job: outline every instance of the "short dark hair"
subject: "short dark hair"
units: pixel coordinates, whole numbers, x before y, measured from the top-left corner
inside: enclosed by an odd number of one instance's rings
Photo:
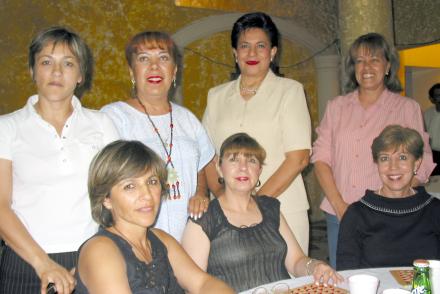
[[[429,90],[429,97],[434,98],[434,94],[435,90],[440,90],[440,83],[437,83],[433,85]]]
[[[270,16],[262,12],[253,12],[241,16],[234,24],[231,33],[231,44],[232,48],[237,49],[239,39],[242,33],[248,30],[257,28],[258,29],[262,29],[267,35],[269,39],[271,44],[271,48],[275,47],[279,48],[279,38],[280,34],[275,24],[270,17]],[[275,61],[270,63],[270,67],[275,74],[278,74],[278,68]],[[240,73],[240,69],[236,63],[235,68],[236,72],[232,75],[235,79]]]
[[[395,48],[390,46],[383,36],[377,33],[368,33],[357,38],[352,44],[349,50],[345,63],[345,69],[348,79],[345,85],[345,91],[350,92],[356,90],[359,86],[359,85],[356,79],[355,70],[355,63],[359,49],[363,48],[367,50],[371,53],[382,53],[386,61],[390,63],[390,68],[388,73],[384,78],[384,84],[387,89],[393,92],[398,92],[402,91],[402,87],[398,78],[399,62],[398,54]]]
[[[270,17],[270,16],[262,12],[256,12],[252,13],[249,13],[242,16],[234,23],[231,33],[231,46],[237,50],[238,40],[241,34],[242,33],[250,29],[257,28],[262,29],[267,35],[271,43],[271,47],[278,47],[279,32],[276,26]]]
[[[74,94],[79,98],[81,98],[85,92],[91,89],[93,76],[93,65],[94,65],[92,52],[86,43],[74,32],[64,27],[55,26],[46,29],[38,33],[33,39],[29,47],[28,57],[29,67],[32,71],[34,71],[36,55],[43,50],[44,47],[52,43],[53,49],[58,44],[63,44],[67,45],[73,54],[78,60],[82,79],[80,84],[75,89]]]
[[[374,139],[371,147],[372,151],[373,160],[377,163],[380,152],[386,151],[394,148],[396,150],[400,147],[402,147],[408,152],[414,156],[416,160],[422,158],[423,154],[424,143],[422,138],[418,131],[410,128],[406,128],[399,125],[389,125],[383,129],[379,136]]]
[[[246,156],[255,156],[258,160],[262,166],[266,157],[266,152],[262,146],[252,137],[245,133],[237,133],[232,135],[225,139],[221,146],[220,150],[219,159],[219,164],[221,164],[223,159],[225,155],[242,153]]]
[[[177,65],[178,61],[178,55],[179,55],[177,46],[171,37],[167,33],[156,31],[143,31],[133,36],[126,46],[125,55],[128,65],[132,68],[133,55],[137,54],[142,48],[153,49],[159,48],[163,50],[167,50],[172,58],[174,63]]]
[[[163,160],[152,150],[139,141],[132,141],[118,140],[104,147],[94,158],[89,168],[88,189],[91,206],[92,216],[97,223],[105,227],[109,227],[113,225],[113,218],[111,213],[103,204],[105,199],[110,196],[111,189],[120,182],[128,178],[140,176],[147,172],[151,172],[158,177],[162,188],[162,199],[167,193],[166,185],[167,177],[167,172]]]

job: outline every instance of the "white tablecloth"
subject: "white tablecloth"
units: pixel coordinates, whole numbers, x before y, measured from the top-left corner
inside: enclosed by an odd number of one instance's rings
[[[382,293],[383,289],[394,288],[403,288],[403,286],[399,285],[392,275],[391,276],[390,270],[395,269],[413,269],[410,267],[397,267],[393,268],[377,268],[367,269],[353,270],[341,271],[339,272],[345,279],[344,283],[338,285],[339,288],[349,289],[348,284],[348,277],[349,277],[355,274],[369,274],[378,277],[380,281],[379,288],[377,293]],[[272,289],[273,285],[280,283],[284,283],[288,284],[290,289],[302,286],[313,282],[313,276],[306,276],[293,279],[284,280],[260,286],[260,287],[264,287],[268,290]],[[251,294],[255,288],[240,293],[244,294]]]

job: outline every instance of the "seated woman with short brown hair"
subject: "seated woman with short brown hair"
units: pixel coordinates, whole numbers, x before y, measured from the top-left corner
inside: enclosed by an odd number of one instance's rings
[[[416,130],[395,125],[390,125],[384,129],[378,137],[374,139],[372,146],[373,159],[377,166],[379,175],[383,185],[376,191],[367,190],[365,196],[358,201],[350,205],[342,219],[339,234],[337,257],[337,270],[377,267],[400,266],[411,266],[414,259],[420,258],[429,259],[440,259],[440,201],[427,193],[423,187],[412,188],[413,180],[422,161],[424,143],[420,135]]]

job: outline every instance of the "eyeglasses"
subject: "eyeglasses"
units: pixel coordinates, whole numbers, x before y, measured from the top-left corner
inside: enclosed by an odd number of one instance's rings
[[[252,294],[288,294],[288,293],[290,289],[287,283],[277,283],[269,290],[265,287],[259,287],[253,290]]]

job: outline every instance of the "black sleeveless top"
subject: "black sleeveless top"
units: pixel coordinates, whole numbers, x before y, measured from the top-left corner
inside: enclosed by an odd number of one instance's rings
[[[229,223],[221,208],[218,200],[214,199],[210,204],[207,212],[198,220],[189,219],[200,225],[210,241],[210,249],[207,272],[212,275],[226,282],[238,292],[276,281],[290,278],[285,266],[285,260],[287,252],[287,244],[279,232],[280,218],[280,202],[274,198],[264,196],[254,197],[262,215],[262,222],[254,226],[242,228],[236,227]]]
[[[152,250],[152,261],[148,264],[138,259],[133,252],[130,244],[118,235],[112,233],[101,227],[97,233],[93,236],[104,236],[110,238],[119,248],[125,260],[127,276],[130,287],[133,294],[160,294],[167,293],[171,294],[184,293],[182,289],[178,284],[168,259],[166,247],[158,237],[148,229],[147,236],[151,244]],[[75,294],[89,294],[88,290],[82,282],[80,278],[77,269],[75,276],[77,283]],[[79,251],[81,251],[81,246]]]

